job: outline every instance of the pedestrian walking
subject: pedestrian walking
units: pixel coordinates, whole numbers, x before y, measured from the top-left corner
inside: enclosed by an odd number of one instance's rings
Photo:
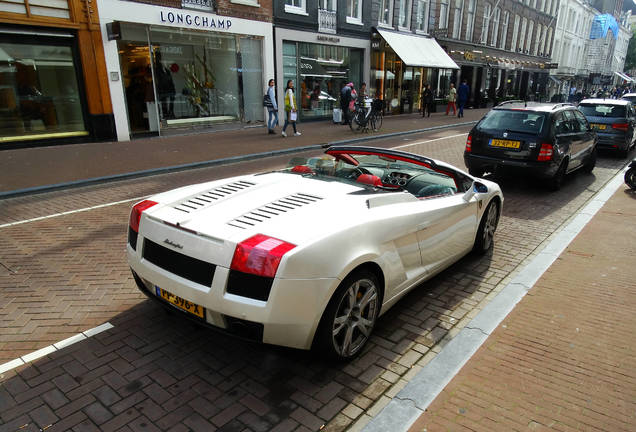
[[[340,106],[342,110],[343,118],[343,125],[350,125],[350,115],[349,106],[352,99],[352,93],[353,83],[346,83],[341,90],[340,99]]]
[[[268,84],[267,97],[269,101],[267,105],[268,115],[268,134],[275,134],[274,128],[278,125],[278,109],[276,97],[275,92],[275,79],[270,79]]]
[[[423,103],[422,110],[422,117],[429,117],[432,110],[434,101],[434,96],[430,84],[425,84],[423,93],[422,94],[422,99]]]
[[[291,124],[293,128],[295,136],[299,136],[302,134],[297,131],[296,123],[297,119],[297,105],[295,100],[293,80],[288,80],[287,82],[285,94],[285,106],[286,116],[283,128],[281,133],[283,137],[287,137],[286,130],[287,126]]]
[[[458,111],[458,117],[464,117],[463,109],[469,99],[470,89],[465,78],[460,85],[457,91],[457,101],[459,106]]]
[[[450,110],[451,106],[453,110],[453,115],[454,117],[457,113],[456,103],[457,95],[457,91],[455,87],[454,83],[450,83],[450,87],[449,91],[447,108],[446,111],[446,115],[449,115]]]

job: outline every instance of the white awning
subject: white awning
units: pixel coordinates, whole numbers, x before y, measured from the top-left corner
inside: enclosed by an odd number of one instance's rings
[[[632,82],[636,81],[636,80],[620,72],[615,71],[614,73],[620,77],[624,80],[629,81],[627,82]]]
[[[457,65],[440,46],[435,39],[399,33],[378,29],[380,34],[406,65],[411,66],[427,67],[447,69],[460,69]]]

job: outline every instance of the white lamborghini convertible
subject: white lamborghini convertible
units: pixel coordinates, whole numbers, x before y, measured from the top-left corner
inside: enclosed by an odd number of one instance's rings
[[[349,359],[360,353],[370,336],[377,319],[411,289],[471,252],[483,253],[490,250],[504,200],[498,184],[474,177],[445,163],[401,151],[355,146],[330,146],[323,157],[307,159],[295,158],[287,169],[192,185],[153,196],[132,207],[127,248],[128,260],[139,288],[148,296],[200,322],[252,340],[302,349],[317,348],[330,357]]]

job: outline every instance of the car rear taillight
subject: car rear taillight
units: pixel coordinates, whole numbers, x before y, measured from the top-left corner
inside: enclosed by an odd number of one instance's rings
[[[142,212],[155,205],[159,203],[149,200],[145,200],[133,206],[130,216],[130,220],[129,224],[132,230],[138,233],[140,220]]]
[[[261,234],[258,234],[245,240],[237,245],[234,254],[230,267],[231,269],[260,276],[274,278],[281,260],[285,253],[297,246],[272,237]]]
[[[471,152],[472,148],[472,135],[469,134],[467,138],[465,149],[465,152]]]
[[[548,161],[552,160],[553,154],[553,145],[548,143],[542,143],[541,146],[538,157],[537,161]]]
[[[629,127],[629,124],[627,123],[614,123],[613,125],[612,123],[612,128],[615,129],[623,131],[627,131]]]

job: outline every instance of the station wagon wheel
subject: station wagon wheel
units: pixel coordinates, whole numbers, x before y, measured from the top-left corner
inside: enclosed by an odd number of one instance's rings
[[[588,157],[588,158],[584,167],[583,166],[583,171],[588,172],[588,173],[592,172],[596,164],[597,156],[597,152],[596,148],[594,148]]]
[[[560,189],[566,174],[568,162],[567,160],[563,160],[557,171],[553,177],[548,181],[548,185],[551,190],[556,191]]]
[[[368,270],[361,270],[353,273],[342,282],[336,291],[324,313],[317,335],[317,346],[329,357],[341,360],[348,360],[359,354],[367,342],[375,325],[380,308],[380,296],[377,276]]]
[[[477,233],[474,246],[473,251],[479,254],[484,254],[493,246],[494,234],[498,224],[498,206],[495,201],[491,201],[488,206],[482,217]]]

